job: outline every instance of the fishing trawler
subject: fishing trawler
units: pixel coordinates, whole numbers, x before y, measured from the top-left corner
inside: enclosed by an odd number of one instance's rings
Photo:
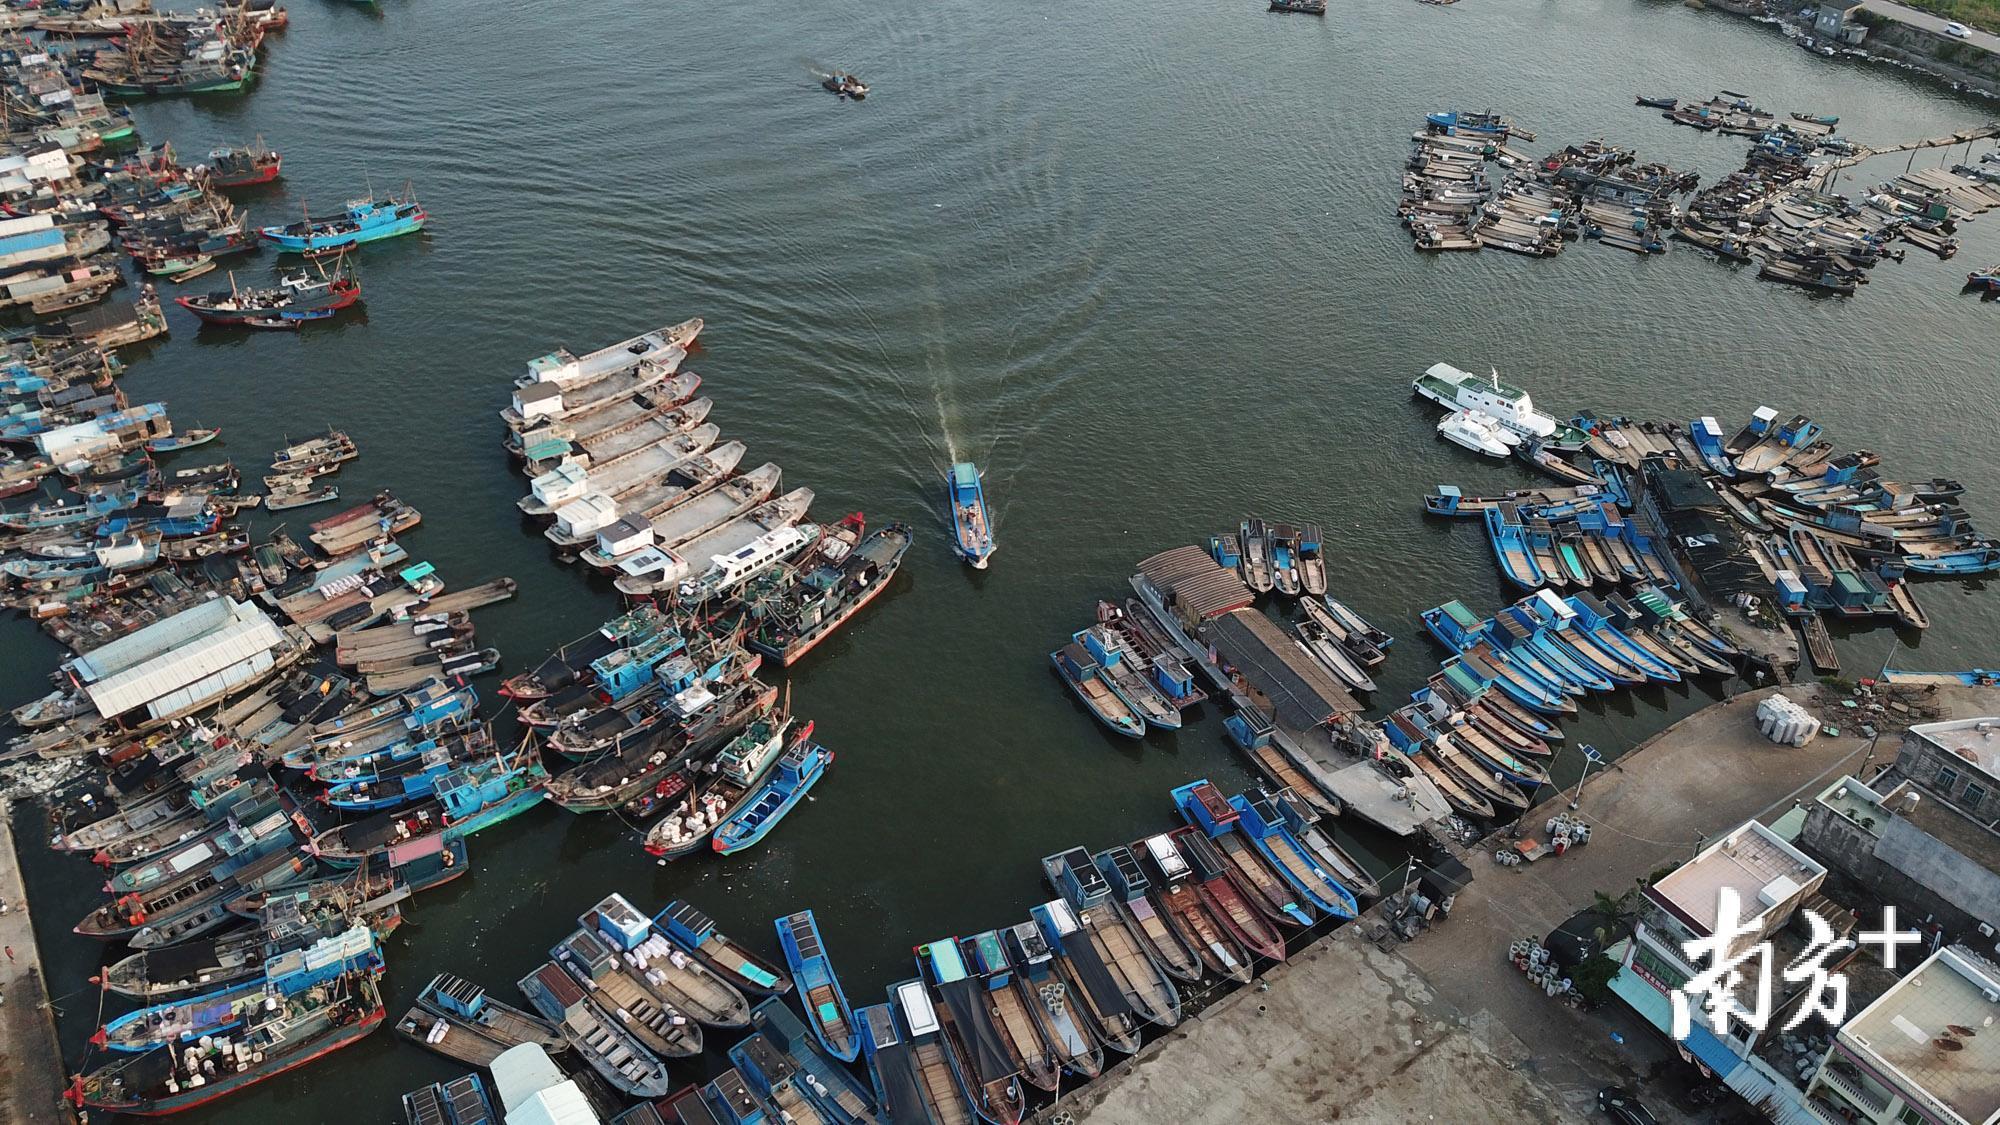
[[[326,319],[361,300],[361,286],[349,269],[340,269],[316,278],[304,271],[282,275],[275,287],[262,289],[240,289],[232,276],[230,290],[174,298],[176,303],[194,313],[205,324],[234,327],[293,328],[305,322]]]
[[[342,248],[416,232],[422,228],[429,217],[411,193],[406,193],[403,198],[370,196],[350,201],[340,214],[308,218],[296,223],[260,228],[261,236],[282,251],[315,256]]]

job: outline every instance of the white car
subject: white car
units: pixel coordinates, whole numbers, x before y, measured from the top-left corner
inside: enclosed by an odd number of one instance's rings
[[[1970,29],[1965,25],[1956,21],[1948,21],[1945,25],[1946,33],[1956,38],[1965,39],[1970,37]]]

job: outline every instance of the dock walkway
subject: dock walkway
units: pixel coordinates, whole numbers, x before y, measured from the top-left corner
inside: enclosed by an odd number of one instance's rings
[[[59,1050],[26,895],[11,832],[11,805],[0,801],[0,897],[8,907],[0,916],[0,942],[12,955],[0,960],[0,1125],[72,1121],[60,1100],[64,1083]]]

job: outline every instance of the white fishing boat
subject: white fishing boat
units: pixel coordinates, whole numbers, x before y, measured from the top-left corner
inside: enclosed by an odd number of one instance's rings
[[[1510,453],[1510,444],[1502,438],[1502,432],[1497,424],[1483,415],[1468,411],[1461,411],[1448,416],[1439,422],[1436,428],[1439,435],[1467,449],[1495,458],[1507,458]]]

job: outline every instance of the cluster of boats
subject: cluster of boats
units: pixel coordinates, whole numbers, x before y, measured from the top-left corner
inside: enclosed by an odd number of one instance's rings
[[[1058,896],[1031,908],[1025,921],[967,936],[946,936],[915,946],[912,976],[889,986],[881,1003],[857,1003],[845,993],[811,910],[774,919],[779,958],[768,958],[725,933],[695,905],[679,900],[650,916],[614,893],[580,916],[579,926],[550,949],[550,960],[518,982],[529,1010],[510,1007],[471,983],[445,973],[430,983],[397,1026],[400,1033],[459,1062],[505,1070],[493,1060],[525,1044],[574,1060],[617,1091],[648,1101],[614,1120],[651,1121],[646,1109],[694,1120],[986,1122],[1009,1125],[1027,1120],[1038,1094],[1058,1095],[1065,1078],[1086,1081],[1102,1073],[1109,1058],[1136,1053],[1147,1029],[1171,1029],[1183,1016],[1182,990],[1211,981],[1249,984],[1259,966],[1284,961],[1289,937],[1316,925],[1353,918],[1378,889],[1374,877],[1325,830],[1316,811],[1290,793],[1256,789],[1230,798],[1205,779],[1172,792],[1184,826],[1094,853],[1079,847],[1043,858],[1043,873]],[[668,1063],[712,1050],[716,1032],[746,1036],[725,1052],[734,1068],[712,1081],[673,1090]],[[688,1117],[697,1109],[734,1116]]]
[[[1669,110],[1667,115],[1684,124],[1756,136],[1743,166],[1692,197],[1672,234],[1727,260],[1758,263],[1758,277],[1828,294],[1852,295],[1878,262],[1903,258],[1900,241],[1948,259],[1957,251],[1956,225],[2000,204],[1999,171],[1986,164],[1914,169],[1873,186],[1855,200],[1829,191],[1823,178],[1826,168],[1852,162],[1867,151],[1833,134],[1837,117],[1794,113],[1785,121],[1748,106],[1741,97],[1727,92],[1704,106]]]
[[[756,845],[805,799],[833,760],[833,753],[813,739],[814,724],[797,720],[776,688],[755,677],[766,657],[749,643],[763,625],[742,602],[720,616],[668,611],[644,602],[501,686],[516,703],[520,722],[539,735],[554,759],[576,761],[547,787],[554,803],[572,812],[617,812],[630,823],[645,825],[644,847],[663,861],[706,851],[729,855]],[[849,563],[872,570],[877,566],[861,555],[879,555],[887,544],[907,545],[907,534],[894,527],[877,532],[838,563],[824,562],[814,568],[834,571]]]

